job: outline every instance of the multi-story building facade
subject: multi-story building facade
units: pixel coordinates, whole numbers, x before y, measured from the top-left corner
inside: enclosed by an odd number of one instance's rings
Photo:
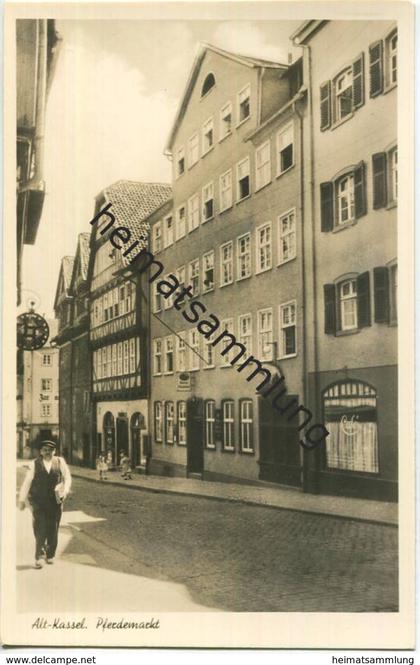
[[[17,298],[19,306],[21,295],[21,263],[24,244],[34,244],[42,211],[45,192],[45,185],[43,179],[43,156],[45,113],[48,92],[52,81],[60,40],[55,28],[55,21],[50,19],[17,19],[16,24],[16,74],[17,156]]]
[[[315,492],[347,494],[395,501],[397,494],[397,216],[398,180],[397,125],[397,26],[389,21],[316,21],[305,21],[293,35],[294,44],[304,46],[304,81],[309,89],[311,111],[305,123],[304,149],[308,165],[306,197],[307,224],[313,228],[313,246],[307,246],[306,264],[311,274],[307,316],[308,325],[309,405],[330,432],[324,445],[306,454],[305,473],[308,490]]]
[[[146,220],[153,210],[169,199],[172,190],[169,185],[119,181],[105,189],[96,199],[95,215],[92,225],[88,274],[90,319],[89,339],[92,365],[92,424],[94,435],[92,439],[92,460],[101,451],[111,456],[113,463],[117,464],[123,451],[130,455],[133,467],[145,470],[148,454],[148,399],[149,395],[148,366],[148,341],[149,319],[148,290],[146,277],[130,265],[134,255],[126,256],[109,241],[109,221],[127,229],[133,242],[138,241],[137,251],[147,244],[148,225]],[[107,214],[100,214],[105,206],[109,206]]]
[[[47,439],[58,442],[58,411],[59,385],[58,348],[50,344],[56,333],[56,321],[52,319],[47,319],[50,331],[50,336],[45,346],[37,350],[18,352],[18,361],[21,366],[18,373],[21,377],[18,398],[17,445],[17,455],[29,457],[40,441]]]
[[[219,320],[220,330],[232,333],[263,366],[285,376],[289,397],[303,400],[305,373],[303,346],[303,239],[301,152],[302,121],[306,112],[305,91],[301,86],[301,60],[289,66],[230,53],[204,44],[194,63],[166,148],[173,162],[173,209],[157,211],[150,220],[151,250],[168,275],[174,274],[180,284],[192,286],[192,292]],[[259,381],[247,382],[250,372],[238,373],[238,364],[230,364],[234,350],[222,355],[227,340],[213,345],[219,333],[206,338],[184,318],[173,297],[164,298],[155,280],[152,284],[151,350],[152,354],[151,381],[152,471],[170,474],[253,481],[261,479],[297,486],[301,484],[302,454],[296,422],[284,419],[255,391]]]
[[[91,405],[90,401],[91,383],[91,356],[89,346],[89,319],[87,270],[88,266],[90,233],[79,234],[75,257],[64,257],[61,266],[55,302],[55,312],[58,323],[58,334],[55,340],[60,349],[60,396],[59,409],[60,443],[61,449],[71,463],[87,465],[91,463]]]

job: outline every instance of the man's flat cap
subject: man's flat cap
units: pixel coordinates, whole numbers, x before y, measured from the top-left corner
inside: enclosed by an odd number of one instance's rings
[[[56,443],[53,442],[53,441],[47,440],[41,441],[40,448],[44,447],[49,447],[53,449],[56,449]]]

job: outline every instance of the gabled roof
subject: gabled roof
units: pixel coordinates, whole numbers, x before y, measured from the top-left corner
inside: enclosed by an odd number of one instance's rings
[[[74,259],[71,279],[69,287],[70,294],[73,295],[74,284],[79,270],[83,281],[87,279],[87,274],[90,250],[90,232],[85,232],[78,235],[76,254]]]
[[[147,220],[154,211],[170,201],[172,196],[172,188],[169,184],[157,183],[144,183],[121,180],[105,188],[96,198],[98,204],[103,208],[103,202],[113,204],[110,210],[114,215],[119,226],[126,226],[131,232],[130,244],[136,240],[140,241],[136,250],[137,254],[142,248],[147,247],[147,240],[149,229],[149,224]],[[123,266],[129,266],[131,257],[124,257],[121,251]],[[91,257],[89,270],[93,270],[93,251]],[[93,231],[92,239],[96,238]]]
[[[56,307],[58,298],[60,294],[64,292],[65,296],[69,296],[69,290],[71,282],[73,268],[75,257],[71,256],[64,256],[61,261],[59,275],[55,297],[54,302],[54,310]]]
[[[306,44],[318,30],[324,26],[328,21],[324,20],[304,20],[299,26],[292,34],[290,38],[296,46],[297,45]]]
[[[183,94],[181,100],[169,137],[166,144],[165,153],[170,152],[172,147],[177,130],[184,115],[194,86],[198,77],[201,65],[207,52],[210,51],[250,68],[266,68],[282,70],[287,70],[288,66],[280,63],[231,52],[225,50],[205,42],[200,42],[197,53]]]

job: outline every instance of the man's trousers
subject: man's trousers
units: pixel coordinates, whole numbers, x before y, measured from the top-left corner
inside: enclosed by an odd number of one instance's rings
[[[56,551],[58,539],[58,530],[62,513],[62,504],[57,504],[56,499],[40,503],[32,503],[33,529],[36,542],[35,559],[39,559],[45,554],[47,558],[54,558]]]

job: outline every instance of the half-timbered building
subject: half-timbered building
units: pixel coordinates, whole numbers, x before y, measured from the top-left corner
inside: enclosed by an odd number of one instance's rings
[[[149,381],[148,376],[148,343],[147,338],[149,327],[148,285],[146,277],[133,269],[130,264],[130,258],[126,257],[109,242],[108,233],[100,233],[109,222],[109,216],[99,214],[108,203],[117,224],[128,229],[133,241],[138,240],[141,246],[147,246],[148,224],[145,220],[158,207],[170,198],[171,192],[170,186],[162,184],[120,181],[103,190],[96,199],[95,216],[98,220],[92,224],[91,247],[88,275],[90,287],[90,345],[92,357],[92,414],[94,433],[92,456],[104,451],[114,464],[118,463],[122,452],[128,453],[135,468],[145,468],[147,455]]]

